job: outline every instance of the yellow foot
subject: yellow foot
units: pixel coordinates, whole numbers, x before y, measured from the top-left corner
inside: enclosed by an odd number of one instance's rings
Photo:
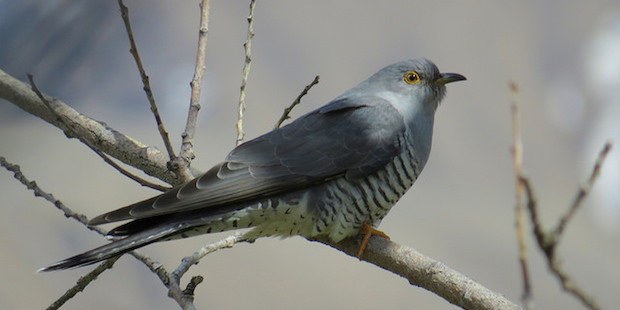
[[[383,232],[375,229],[366,223],[364,223],[361,228],[360,233],[360,234],[364,233],[364,237],[357,256],[361,261],[362,257],[362,256],[366,248],[371,236],[374,235],[382,237],[387,239],[390,240],[390,237]]]

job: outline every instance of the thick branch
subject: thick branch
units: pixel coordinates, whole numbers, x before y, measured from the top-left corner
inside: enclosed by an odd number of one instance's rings
[[[91,150],[101,157],[104,161],[110,165],[122,174],[144,186],[150,187],[158,190],[165,191],[169,189],[169,188],[150,182],[139,177],[133,174],[111,160],[108,155],[100,151],[86,140],[80,139],[83,143],[87,145]],[[50,102],[44,95],[37,87],[35,83],[32,75],[28,75],[30,82],[32,90],[36,93],[38,97],[44,104],[54,115],[58,120],[63,121],[62,115],[59,115]],[[77,136],[75,132],[69,132],[65,131],[65,134],[69,136]],[[72,128],[65,123],[63,127]]]
[[[460,273],[437,261],[422,254],[411,248],[403,246],[381,237],[371,238],[362,258],[366,261],[384,269],[392,272],[408,280],[410,284],[424,288],[440,296],[451,303],[465,309],[473,310],[492,309],[496,310],[517,309],[523,308],[511,302],[502,295],[492,291]],[[360,238],[348,238],[336,244],[332,243],[326,238],[318,238],[314,240],[335,248],[353,257],[357,257],[357,253],[360,246]]]
[[[47,96],[50,104],[57,113],[54,113],[42,102],[28,84],[18,80],[1,70],[0,71],[0,97],[14,104],[25,111],[40,118],[64,131],[69,138],[76,138],[125,163],[142,170],[147,174],[165,181],[171,184],[175,184],[177,179],[174,173],[168,171],[166,164],[168,160],[167,156],[157,149],[143,144],[111,128],[106,124],[83,115],[64,103],[57,99]],[[55,115],[60,114],[60,118]]]

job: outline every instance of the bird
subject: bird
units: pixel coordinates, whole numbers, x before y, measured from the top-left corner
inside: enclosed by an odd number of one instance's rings
[[[130,221],[108,231],[108,236],[112,242],[44,267],[40,271],[64,270],[89,265],[156,242],[243,228],[253,228],[243,235],[249,240],[272,236],[287,237],[299,235],[308,238],[323,236],[336,243],[361,233],[365,235],[358,256],[361,260],[366,243],[373,234],[388,238],[386,234],[376,229],[383,218],[418,178],[429,157],[431,146],[435,112],[446,92],[446,84],[467,79],[464,75],[453,73],[441,73],[436,65],[427,58],[404,60],[387,66],[323,106],[302,116],[286,125],[239,145],[228,154],[225,160],[191,181],[156,196],[98,216],[89,221],[91,226],[124,221]]]

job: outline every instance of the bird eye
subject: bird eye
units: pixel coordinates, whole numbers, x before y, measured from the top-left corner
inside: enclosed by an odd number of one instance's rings
[[[417,72],[413,71],[412,71],[405,73],[404,78],[405,82],[409,84],[415,84],[419,82],[420,80],[420,78]]]

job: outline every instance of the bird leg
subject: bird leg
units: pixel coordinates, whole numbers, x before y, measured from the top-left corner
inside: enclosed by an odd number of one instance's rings
[[[389,236],[383,232],[376,229],[366,223],[364,223],[361,228],[360,233],[360,234],[364,234],[363,240],[357,255],[358,259],[360,260],[362,259],[362,255],[364,252],[369,242],[371,236],[374,235],[382,237],[387,239],[390,240]]]

